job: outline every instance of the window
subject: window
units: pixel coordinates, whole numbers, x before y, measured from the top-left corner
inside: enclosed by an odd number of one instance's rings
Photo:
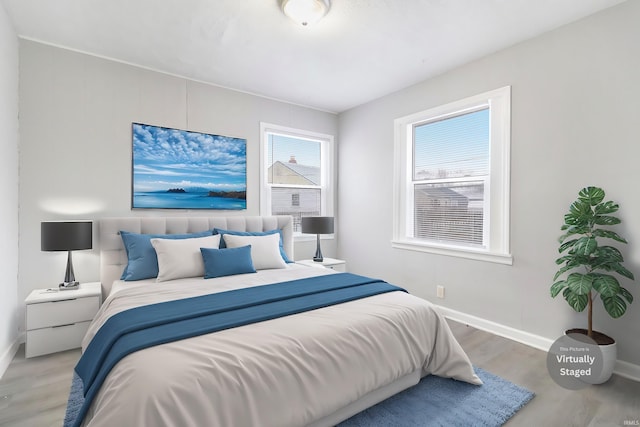
[[[510,264],[512,260],[509,250],[509,169],[510,135],[510,86],[395,120],[394,223],[393,247],[423,251]]]
[[[261,160],[262,167],[261,180],[262,186],[261,209],[262,215],[291,215],[294,220],[294,234],[300,234],[301,218],[305,216],[333,216],[333,192],[331,174],[331,165],[333,138],[332,136],[274,125],[261,123]]]

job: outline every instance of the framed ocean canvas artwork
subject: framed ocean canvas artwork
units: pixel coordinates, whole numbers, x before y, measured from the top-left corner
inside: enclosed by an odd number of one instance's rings
[[[246,139],[133,123],[132,130],[132,209],[193,209],[246,210]]]

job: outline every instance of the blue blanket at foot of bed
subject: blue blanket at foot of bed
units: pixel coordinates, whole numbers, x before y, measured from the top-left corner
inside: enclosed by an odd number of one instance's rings
[[[405,290],[382,281],[348,273],[339,273],[207,295],[139,307],[116,314],[107,320],[94,337],[76,366],[64,423],[64,427],[80,425],[91,403],[111,369],[125,356],[139,350],[153,346],[209,333],[307,311],[388,292]]]

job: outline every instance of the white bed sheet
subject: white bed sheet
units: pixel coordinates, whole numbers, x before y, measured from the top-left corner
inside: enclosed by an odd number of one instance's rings
[[[479,384],[468,358],[451,333],[443,317],[426,301],[403,292],[392,292],[346,303],[153,347],[131,354],[120,361],[108,376],[89,410],[84,425],[91,426],[143,425],[218,426],[305,426],[325,417],[370,393],[418,370],[424,375],[433,374]],[[83,350],[102,323],[113,314],[140,305],[323,274],[333,274],[332,270],[290,264],[289,268],[214,279],[194,279],[157,283],[153,281],[130,283],[116,283],[92,324],[83,343]]]

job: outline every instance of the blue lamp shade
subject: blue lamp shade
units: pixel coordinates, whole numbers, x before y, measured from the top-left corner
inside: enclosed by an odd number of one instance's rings
[[[320,234],[332,234],[334,231],[334,217],[320,216],[315,217],[301,217],[301,232],[307,234],[317,234],[317,244],[316,253],[313,260],[317,262],[322,262],[323,260],[320,243]]]
[[[50,222],[41,222],[41,251],[68,251],[67,266],[64,281],[60,285],[60,289],[72,289],[76,288],[80,285],[75,279],[73,268],[71,251],[92,249],[92,221],[54,221]]]

